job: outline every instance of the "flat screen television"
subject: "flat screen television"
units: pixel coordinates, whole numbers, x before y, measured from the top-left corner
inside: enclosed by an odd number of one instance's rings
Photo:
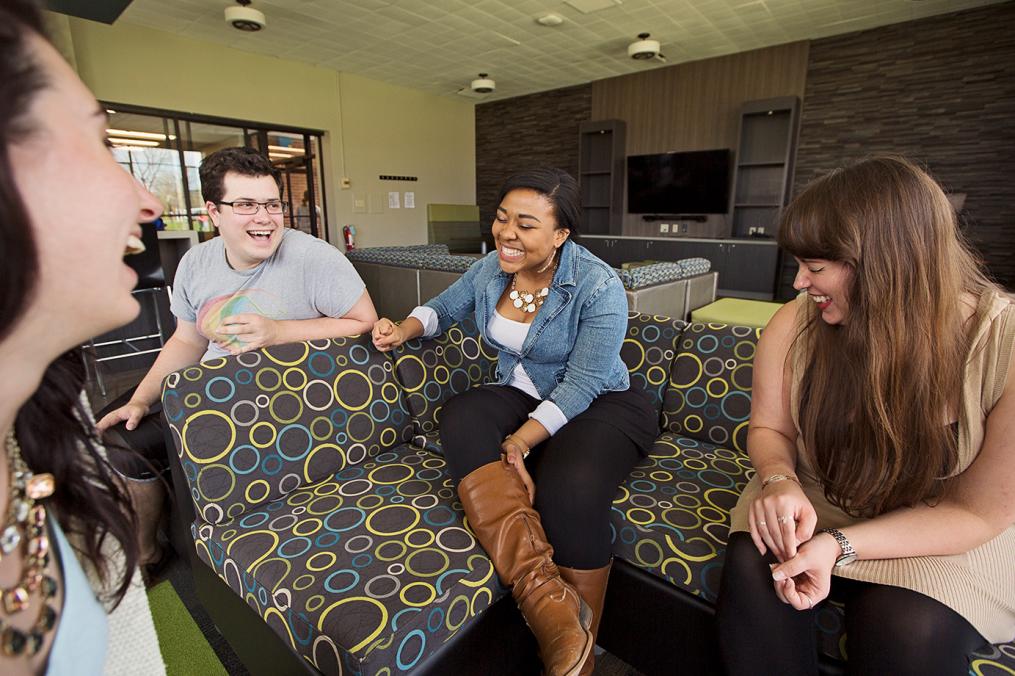
[[[732,152],[728,149],[627,156],[627,180],[628,212],[638,214],[714,214],[727,212],[732,159]]]

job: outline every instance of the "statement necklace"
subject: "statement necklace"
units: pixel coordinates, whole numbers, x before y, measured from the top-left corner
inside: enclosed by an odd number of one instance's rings
[[[12,427],[5,440],[9,467],[10,500],[0,539],[0,559],[13,554],[24,541],[24,568],[19,582],[10,588],[0,590],[4,614],[10,616],[22,612],[29,607],[31,594],[40,592],[42,604],[36,622],[26,631],[19,630],[0,617],[0,651],[4,656],[13,657],[25,654],[33,656],[39,652],[47,634],[56,625],[57,611],[49,604],[57,593],[57,580],[44,573],[49,562],[50,544],[46,531],[46,508],[39,501],[53,494],[55,483],[52,474],[33,474],[24,461]]]
[[[513,275],[509,297],[512,301],[514,306],[526,313],[534,313],[543,303],[549,292],[549,287],[544,287],[536,291],[532,292],[516,289],[516,275]]]
[[[549,292],[549,285],[532,292],[516,289],[516,283],[517,273],[512,275],[511,290],[509,297],[512,301],[514,306],[519,309],[528,314],[533,313],[543,304]],[[550,275],[551,283],[557,268],[556,261],[553,262],[553,270]],[[546,266],[538,270],[539,274],[546,270]]]

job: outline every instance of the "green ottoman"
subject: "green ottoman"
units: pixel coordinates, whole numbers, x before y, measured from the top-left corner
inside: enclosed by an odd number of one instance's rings
[[[782,305],[778,303],[734,298],[722,298],[692,311],[691,316],[691,322],[726,324],[763,328]]]

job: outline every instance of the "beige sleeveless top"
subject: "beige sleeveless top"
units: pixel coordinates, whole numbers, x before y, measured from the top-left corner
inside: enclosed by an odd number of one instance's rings
[[[861,561],[833,570],[834,574],[846,578],[907,588],[931,597],[953,609],[967,620],[991,643],[1003,643],[1015,640],[1015,523],[995,538],[964,554]],[[1004,391],[1015,340],[1015,303],[998,294],[992,293],[980,300],[989,306],[976,334],[967,364],[961,404],[957,474],[966,469],[978,454],[984,440],[986,419]],[[859,521],[828,502],[812,470],[810,455],[802,445],[799,421],[799,387],[806,358],[803,349],[794,350],[791,390],[792,417],[798,433],[797,473],[805,493],[812,503],[818,516],[818,527],[842,528]],[[731,532],[748,531],[748,508],[761,492],[760,478],[755,476],[747,485],[731,515]],[[798,299],[799,314],[805,311],[807,299]]]

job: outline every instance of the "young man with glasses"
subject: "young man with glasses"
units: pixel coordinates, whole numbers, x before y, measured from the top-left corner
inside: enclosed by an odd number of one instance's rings
[[[143,452],[157,469],[164,471],[165,454],[160,431],[151,428],[159,423],[161,382],[168,374],[195,363],[273,345],[369,332],[378,316],[361,277],[336,247],[283,224],[287,204],[281,198],[281,181],[268,160],[255,149],[235,147],[219,150],[205,158],[200,169],[202,192],[209,215],[220,236],[192,248],[182,258],[176,272],[171,305],[178,326],[149,371],[127,401],[99,419],[98,430],[119,433],[122,444]],[[158,483],[145,462],[121,463],[110,457],[125,476],[150,481],[153,492]],[[142,533],[142,560],[157,558],[157,547]],[[129,481],[137,502],[141,486]]]

